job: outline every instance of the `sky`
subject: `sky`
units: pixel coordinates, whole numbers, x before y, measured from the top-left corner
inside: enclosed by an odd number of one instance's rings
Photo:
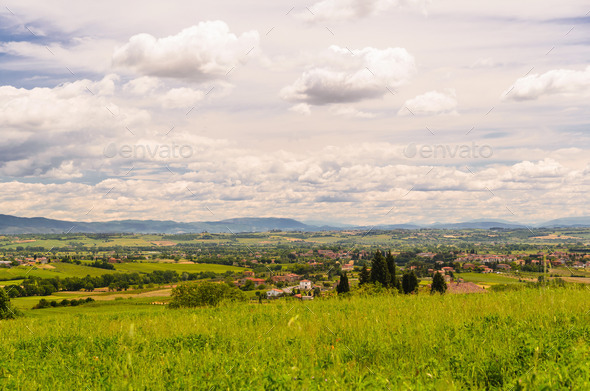
[[[141,219],[211,221],[239,217],[286,217],[306,221],[358,224],[428,223],[491,219],[536,223],[556,218],[587,215],[590,185],[590,4],[586,1],[497,1],[493,2],[408,0],[210,1],[52,1],[8,0],[0,10],[0,214],[82,221]]]

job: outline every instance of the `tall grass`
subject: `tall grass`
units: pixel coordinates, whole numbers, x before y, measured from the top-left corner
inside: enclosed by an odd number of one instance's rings
[[[428,389],[439,390],[486,389],[590,389],[590,303],[588,290],[561,288],[548,290],[527,289],[486,294],[353,297],[309,302],[278,300],[264,305],[239,303],[213,308],[171,310],[163,307],[128,303],[93,303],[70,312],[53,313],[54,309],[39,310],[36,315],[0,323],[0,389],[34,389],[63,390],[80,389],[139,390],[204,389],[257,390]]]

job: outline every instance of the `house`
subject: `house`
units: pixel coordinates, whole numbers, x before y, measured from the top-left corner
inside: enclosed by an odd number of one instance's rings
[[[463,269],[468,269],[472,270],[475,269],[475,265],[470,263],[466,263],[462,265]]]
[[[508,270],[512,269],[511,268],[511,266],[506,264],[498,264],[497,267],[497,269]]]
[[[442,270],[445,272],[453,272],[455,271],[453,267],[442,267]]]
[[[253,271],[249,270],[243,272],[243,275],[247,277],[254,277],[255,275],[255,273]]]
[[[488,274],[486,273],[492,273],[493,271],[492,269],[488,267],[484,267],[482,271],[482,273]]]
[[[298,289],[303,290],[311,290],[312,288],[312,282],[309,280],[301,280],[299,286],[301,287]]]
[[[255,286],[259,286],[265,284],[266,280],[262,278],[246,278],[246,280],[250,280],[250,281],[254,282]]]
[[[272,289],[266,292],[268,297],[266,298],[275,298],[280,297],[283,293],[283,291],[278,289]]]
[[[565,265],[565,263],[566,263],[564,259],[557,259],[559,260],[555,260],[550,263],[554,266],[558,266]]]

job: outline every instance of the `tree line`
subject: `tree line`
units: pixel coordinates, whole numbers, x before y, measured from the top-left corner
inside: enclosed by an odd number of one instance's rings
[[[374,254],[371,263],[370,271],[365,263],[359,274],[359,286],[370,284],[377,284],[385,288],[406,294],[410,294],[417,291],[419,283],[418,277],[413,270],[405,270],[401,277],[397,277],[397,268],[395,258],[390,251],[386,252],[385,257],[379,249]],[[437,292],[444,293],[446,290],[446,283],[443,276],[437,272],[433,276],[433,282],[431,286],[431,292]],[[350,291],[350,287],[348,277],[345,272],[341,274],[339,283],[336,289],[338,293],[345,293]]]
[[[78,277],[68,277],[62,279],[58,277],[50,278],[43,278],[31,276],[23,280],[22,285],[10,285],[5,287],[7,293],[10,298],[34,296],[47,296],[59,291],[86,291],[90,292],[97,288],[109,287],[109,290],[118,291],[126,290],[133,286],[135,286],[140,289],[145,285],[175,283],[173,282],[217,278],[232,274],[232,272],[227,272],[223,274],[219,274],[212,272],[185,273],[180,274],[176,271],[168,270],[163,271],[158,270],[150,273],[143,274],[135,273],[122,273],[106,274],[94,277],[88,275],[82,278]]]

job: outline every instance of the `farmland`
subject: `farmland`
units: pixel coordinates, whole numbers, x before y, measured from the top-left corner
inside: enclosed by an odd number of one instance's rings
[[[253,390],[428,389],[582,389],[590,387],[589,347],[590,337],[590,284],[580,284],[588,281],[590,251],[585,244],[567,242],[584,236],[587,230],[581,229],[552,244],[536,243],[562,234],[534,233],[538,238],[522,238],[523,232],[490,232],[479,230],[427,232],[382,232],[364,237],[339,232],[305,233],[276,232],[260,234],[116,235],[99,238],[76,234],[58,241],[54,235],[38,235],[28,239],[5,236],[4,243],[18,243],[24,247],[0,249],[4,267],[0,268],[0,286],[7,286],[13,308],[21,314],[12,320],[1,320],[0,389],[68,390],[73,389],[249,389]],[[239,292],[243,301],[224,301],[218,306],[171,308],[171,294],[181,286],[203,287],[209,285]],[[443,275],[449,286],[447,294],[431,294],[430,286]],[[376,272],[363,277],[363,270],[394,270],[382,289]],[[379,269],[376,249],[395,249]],[[346,270],[351,292],[337,293]],[[401,284],[408,275],[417,278],[414,289]],[[487,235],[501,235],[506,241],[479,241]],[[53,241],[61,242],[61,247],[44,250]],[[265,296],[272,290],[281,294],[275,299]],[[95,300],[78,304],[78,298]],[[311,288],[301,288],[306,280]]]

